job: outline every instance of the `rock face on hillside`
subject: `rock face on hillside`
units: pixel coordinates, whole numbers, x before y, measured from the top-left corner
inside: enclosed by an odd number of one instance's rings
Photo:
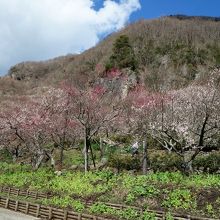
[[[28,62],[17,64],[10,69],[8,75],[15,80],[22,81],[35,82],[35,86],[47,86],[52,84],[56,84],[65,79],[70,80],[79,86],[89,82],[95,82],[98,78],[102,78],[105,65],[112,53],[113,44],[118,37],[123,34],[128,36],[132,45],[138,64],[138,72],[139,78],[148,88],[156,91],[161,90],[175,89],[186,86],[191,82],[197,80],[202,81],[209,77],[210,68],[220,65],[220,23],[217,18],[195,17],[188,17],[180,15],[179,16],[163,17],[159,19],[149,20],[142,20],[128,26],[122,30],[109,36],[101,42],[95,47],[90,49],[79,55],[70,55],[56,58],[52,60],[41,62]],[[125,90],[126,92],[126,85],[123,85]]]

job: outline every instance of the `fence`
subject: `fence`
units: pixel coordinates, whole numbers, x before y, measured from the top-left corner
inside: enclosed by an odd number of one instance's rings
[[[67,214],[65,210],[64,210],[48,207],[37,204],[31,204],[29,208],[30,208],[30,212],[25,214],[29,214],[33,213],[33,206],[37,207],[41,207],[37,209],[43,210],[42,211],[42,215],[41,213],[40,217],[45,218],[45,215],[47,212],[46,219],[51,219],[51,216],[53,216],[52,220],[53,219],[67,220],[78,219],[98,219],[96,220],[111,219],[109,218],[104,218],[85,214],[81,214],[70,211]],[[42,199],[51,198],[54,196],[51,194],[28,190],[23,190],[11,187],[7,187],[1,186],[0,188],[0,192],[7,194],[7,197],[14,196],[18,196],[35,199]],[[199,217],[194,216],[175,213],[171,213],[174,219],[175,220],[187,220],[185,219],[192,220],[213,220],[215,219]],[[129,208],[133,208],[141,213],[143,212],[143,209],[138,207],[132,206],[128,206],[120,204],[105,203],[106,206],[116,209],[121,210]],[[156,217],[158,220],[162,219],[166,219],[166,212],[162,211],[152,210],[147,210],[150,212],[155,213]],[[94,203],[90,202],[86,202],[86,207],[89,208]],[[35,209],[34,216],[35,216],[39,217],[37,215],[36,207]],[[16,211],[16,209],[14,209],[14,205],[10,205],[12,206],[12,210]],[[27,204],[27,202],[21,202],[21,204],[23,203]],[[3,207],[2,205],[0,202],[0,206]],[[15,201],[13,200],[8,200],[11,201]],[[71,216],[71,218],[69,217],[66,216]],[[74,215],[72,214],[70,213],[74,213]],[[10,206],[9,209],[11,209]],[[24,210],[23,213],[25,213]]]
[[[111,218],[107,218],[99,217],[91,215],[78,213],[72,211],[59,209],[54,208],[32,203],[22,201],[12,200],[14,199],[5,198],[0,196],[0,207],[12,210],[16,212],[19,212],[41,218],[42,219],[64,220],[108,220]]]
[[[0,192],[4,193],[8,195],[8,197],[13,196],[20,196],[34,199],[38,200],[36,199],[46,199],[51,197],[52,196],[47,193],[40,192],[28,190],[24,190],[10,187],[6,187],[2,186],[0,188]]]

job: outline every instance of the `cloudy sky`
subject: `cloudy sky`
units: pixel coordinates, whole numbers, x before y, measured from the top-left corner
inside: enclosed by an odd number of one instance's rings
[[[153,18],[166,15],[175,14],[219,16],[220,0],[0,0],[0,75],[6,74],[10,66],[23,61],[32,60],[43,60],[71,53],[79,53],[95,45],[104,36],[123,27],[127,23],[143,18]]]
[[[16,63],[27,60],[42,60],[70,53],[78,53],[94,45],[98,42],[100,37],[123,27],[129,20],[130,15],[141,7],[138,0],[120,0],[122,1],[110,0],[103,1],[97,0],[0,0],[0,75],[6,73],[9,67]]]

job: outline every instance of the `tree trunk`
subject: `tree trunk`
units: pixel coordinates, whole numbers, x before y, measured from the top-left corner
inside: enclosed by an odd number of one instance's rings
[[[143,159],[142,170],[144,175],[147,174],[147,167],[148,169],[147,164],[147,143],[145,138],[143,141]]]
[[[85,135],[84,144],[84,164],[85,172],[88,172],[89,168],[89,157],[88,153],[89,149],[89,142],[90,142],[87,135]]]
[[[92,147],[90,142],[90,144],[89,147],[91,152],[91,156],[94,168],[96,168],[95,157],[93,153]]]
[[[43,160],[45,155],[43,150],[38,150],[36,154],[33,156],[32,165],[33,169],[36,170],[39,168]]]
[[[104,155],[103,142],[101,136],[100,139],[100,159],[101,161]]]
[[[19,146],[16,146],[14,149],[10,150],[6,149],[9,154],[10,154],[13,160],[13,163],[17,163],[16,162],[19,156]]]
[[[53,154],[54,150],[51,152],[47,152],[47,156],[49,157],[51,168],[55,168],[55,160],[53,156]]]
[[[193,172],[193,168],[192,164],[194,155],[194,152],[190,150],[185,152],[184,151],[183,158],[184,165],[183,169],[184,167],[184,172],[188,175],[192,173]]]
[[[60,146],[60,165],[62,170],[63,165],[64,151],[64,147],[62,146]]]

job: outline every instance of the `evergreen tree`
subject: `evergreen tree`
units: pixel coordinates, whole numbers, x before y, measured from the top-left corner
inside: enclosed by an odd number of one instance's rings
[[[122,69],[123,68],[129,68],[133,70],[133,71],[136,70],[137,66],[137,61],[136,61],[133,49],[129,41],[129,39],[127,35],[120,35],[116,40],[113,46],[113,52],[109,59],[108,63],[106,65],[106,70],[108,70],[114,68]]]

